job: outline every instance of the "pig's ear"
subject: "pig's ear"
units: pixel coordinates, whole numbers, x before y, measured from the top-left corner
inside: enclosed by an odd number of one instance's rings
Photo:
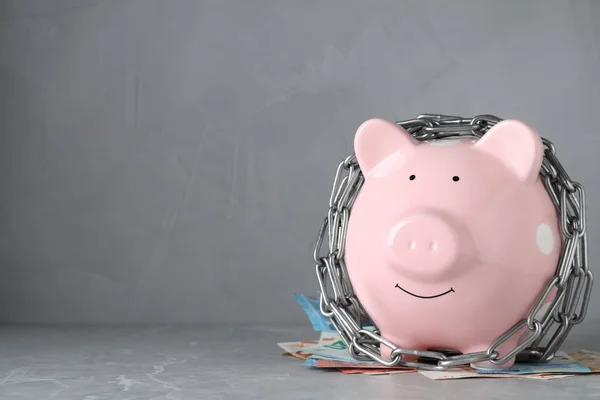
[[[543,145],[541,137],[537,131],[532,127],[525,123],[517,120],[505,120],[498,123],[494,126],[474,145],[476,149],[483,151],[493,156],[509,167],[517,176],[521,182],[531,182],[535,180],[539,173],[543,159]]]
[[[365,176],[369,176],[382,164],[393,156],[401,158],[411,152],[418,143],[408,132],[398,125],[390,121],[377,118],[365,121],[357,130],[354,141],[355,154],[361,170]]]

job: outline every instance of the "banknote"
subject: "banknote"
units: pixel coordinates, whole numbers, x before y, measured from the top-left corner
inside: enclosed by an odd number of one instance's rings
[[[387,367],[376,364],[366,364],[355,362],[355,363],[331,360],[315,358],[311,356],[304,362],[304,366],[313,368],[336,369],[345,374],[354,374],[377,375],[387,374],[410,373],[418,371],[414,368],[400,367]]]
[[[490,378],[521,378],[546,380],[563,378],[573,376],[575,374],[561,373],[554,372],[550,373],[520,374],[487,374],[479,372],[468,366],[453,368],[446,371],[433,371],[417,370],[413,368],[401,367],[385,367],[378,364],[362,364],[329,360],[316,358],[309,356],[304,363],[304,366],[315,368],[325,368],[336,369],[346,374],[354,374],[377,375],[387,374],[410,373],[418,372],[429,379],[438,380]]]
[[[302,351],[291,350],[283,352],[285,353],[282,354],[285,355],[300,359],[301,360],[307,360],[311,355],[311,353]]]
[[[419,370],[418,373],[430,379],[437,380],[469,379],[492,378],[496,379],[509,378],[515,378],[538,379],[546,380],[563,378],[573,376],[573,374],[533,374],[529,375],[523,374],[488,374],[477,372],[472,368],[467,366],[457,367],[449,369],[445,371],[433,371]]]
[[[349,367],[366,369],[371,368],[387,369],[374,361],[357,360],[351,356],[345,343],[337,333],[329,332],[321,332],[318,340],[308,340],[296,342],[283,342],[278,344],[287,354],[306,361],[304,366],[320,368],[340,368]],[[466,377],[473,377],[500,376],[509,377],[510,375],[573,374],[590,373],[591,369],[563,352],[557,352],[553,360],[547,363],[533,364],[519,363],[508,369],[474,369],[468,366],[462,367],[448,371],[442,371],[441,376],[448,373],[449,377],[442,379],[456,379]],[[600,354],[591,352],[580,353],[581,357],[586,356],[590,361],[595,355],[600,370]],[[433,378],[438,378],[437,371],[425,371]]]
[[[385,368],[339,368],[340,371],[345,374],[352,374],[375,375],[384,375],[397,374],[412,373],[416,371],[411,370],[405,370]]]
[[[358,361],[355,363],[331,360],[321,359],[309,357],[303,365],[318,368],[343,368],[366,369],[382,369],[391,370],[416,371],[416,369],[402,366],[388,367],[376,364],[362,363]]]
[[[303,341],[299,342],[281,342],[276,344],[284,350],[284,354],[293,356],[297,358],[306,359],[311,355],[309,348],[312,346],[318,345],[318,341]]]
[[[315,331],[328,332],[337,332],[330,319],[323,316],[320,311],[320,302],[318,297],[311,297],[304,295],[295,293],[294,295],[299,304],[300,304],[307,315]]]
[[[284,355],[291,356],[299,359],[304,360],[308,359],[311,355],[309,348],[318,345],[319,341],[302,341],[298,342],[281,342],[276,344],[284,350]]]
[[[332,332],[337,333],[337,331],[331,322],[331,320],[323,315],[320,311],[320,300],[318,296],[313,297],[295,293],[294,295],[298,303],[300,304],[307,315],[315,331],[326,332]],[[365,323],[362,327],[371,330],[375,327],[369,323]]]
[[[563,378],[591,372],[591,369],[581,363],[574,357],[567,355],[564,351],[556,352],[554,359],[547,363],[516,363],[513,367],[506,369],[474,369],[469,366],[463,366],[450,369],[446,371],[428,371],[418,370],[420,374],[435,380],[477,378],[515,378],[542,379],[546,380]]]
[[[303,366],[314,368],[336,369],[345,374],[361,374],[372,375],[417,372],[430,379],[437,380],[465,379],[470,378],[521,378],[546,380],[563,378],[594,371],[589,365],[594,366],[596,371],[600,372],[600,353],[585,351],[576,352],[569,356],[562,352],[557,353],[554,360],[550,362],[551,366],[544,364],[516,364],[513,370],[492,371],[476,370],[468,366],[455,367],[445,371],[433,371],[419,370],[403,367],[386,367],[374,362],[359,361],[351,357],[347,351],[345,344],[337,334],[322,332],[319,340],[311,340],[295,342],[285,342],[277,344],[289,355],[304,360]],[[583,365],[587,362],[586,368],[577,367],[578,361]],[[575,357],[580,357],[581,361]]]
[[[563,351],[558,351],[550,362],[542,363],[515,363],[512,367],[505,369],[496,369],[480,368],[476,369],[477,373],[489,375],[491,374],[506,375],[520,375],[543,374],[549,374],[553,373],[562,374],[573,374],[592,373],[591,369],[576,360]]]
[[[478,374],[473,368],[466,366],[459,367],[455,367],[444,371],[437,371],[419,370],[418,373],[430,379],[437,380],[466,379],[464,378],[481,378],[485,377],[484,374]],[[510,376],[502,375],[490,375],[490,377],[495,378],[507,378]]]
[[[569,353],[570,357],[582,364],[591,370],[592,373],[596,373],[600,372],[600,352],[597,352],[585,350],[580,350],[575,352]]]
[[[339,335],[340,334],[329,332],[321,332],[320,337],[318,341],[288,342],[278,343],[278,346],[282,348],[288,353],[300,351],[310,353],[311,358],[346,362],[356,364],[375,364],[375,362],[367,362],[356,360],[351,356],[345,343]]]
[[[288,352],[293,351],[303,351],[310,347],[318,345],[319,341],[301,341],[297,342],[281,342],[276,344],[283,349]]]

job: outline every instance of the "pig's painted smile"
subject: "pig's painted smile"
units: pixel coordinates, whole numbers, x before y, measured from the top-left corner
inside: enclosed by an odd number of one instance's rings
[[[453,288],[451,288],[447,291],[443,293],[432,296],[422,296],[414,294],[404,289],[397,284],[396,283],[395,287],[398,288],[408,294],[415,297],[424,299],[428,299],[440,297],[447,294],[451,292],[454,292]]]

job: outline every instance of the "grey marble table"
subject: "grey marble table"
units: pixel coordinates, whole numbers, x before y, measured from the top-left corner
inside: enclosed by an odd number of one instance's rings
[[[466,399],[475,398],[498,399],[514,398],[565,399],[600,398],[600,375],[580,376],[549,381],[517,379],[492,379],[432,381],[418,374],[375,376],[353,375],[306,369],[299,360],[282,356],[276,342],[315,338],[317,334],[306,327],[255,327],[251,326],[203,327],[77,327],[1,326],[0,331],[0,399],[78,399],[83,400],[120,399],[286,399]],[[576,328],[563,348],[600,350],[600,321],[587,321]]]

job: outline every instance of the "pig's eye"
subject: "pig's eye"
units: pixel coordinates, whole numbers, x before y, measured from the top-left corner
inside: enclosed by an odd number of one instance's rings
[[[411,181],[415,179],[417,177],[414,175],[410,175],[409,179],[411,180]]]
[[[457,176],[455,176],[451,179],[454,179],[452,180],[456,182],[459,181],[460,178]]]

